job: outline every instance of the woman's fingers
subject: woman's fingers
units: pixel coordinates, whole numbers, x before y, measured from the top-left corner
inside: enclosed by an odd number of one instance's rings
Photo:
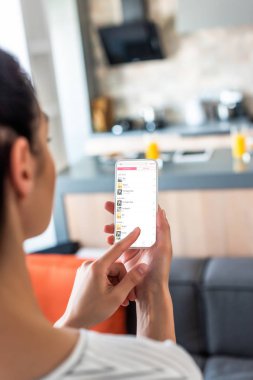
[[[112,276],[120,278],[118,279],[121,280],[122,280],[124,276],[125,276],[127,272],[125,267],[123,263],[119,262],[114,262],[110,267],[108,271],[108,276]]]
[[[128,296],[128,300],[131,301],[135,301],[136,300],[136,296],[135,289],[132,289],[129,294]]]
[[[124,278],[127,273],[127,271],[123,263],[121,262],[117,262],[113,263],[109,270],[108,274],[108,278],[112,285],[116,285]],[[129,301],[135,301],[136,297],[135,291],[136,290],[132,289],[129,294],[128,296],[122,304],[122,306],[127,306],[129,305]]]
[[[131,249],[127,251],[126,251],[123,256],[123,260],[122,261],[124,264],[131,260],[140,253],[140,249]]]
[[[168,220],[167,219],[165,210],[161,209],[159,205],[158,207],[157,216],[157,235],[162,231],[167,230],[169,226]]]
[[[133,243],[137,240],[140,234],[140,228],[136,227],[132,232],[119,242],[115,245],[103,256],[96,261],[100,262],[108,267],[114,263],[124,252],[130,248]]]
[[[170,251],[172,255],[172,250],[171,235],[170,226],[166,216],[165,210],[164,210],[160,209],[158,209],[157,218],[157,237],[155,246],[158,247],[170,247]]]
[[[157,217],[157,229],[161,228],[163,223],[163,211],[159,205],[158,204]]]
[[[117,276],[119,281],[118,282],[122,281],[122,280],[125,276],[127,273],[127,271],[123,263],[121,262],[117,262],[113,264],[110,269],[110,275],[112,275]],[[127,299],[122,304],[122,306],[127,306],[129,305],[129,301],[135,301],[136,297],[135,291],[133,288],[128,295]]]
[[[104,230],[105,234],[106,233],[114,234],[114,230],[115,228],[114,224],[109,224],[111,225],[105,225]]]
[[[126,299],[121,305],[121,306],[126,307],[129,305],[129,300]]]
[[[112,214],[114,214],[114,202],[108,201],[104,204],[106,205],[104,206],[107,211]]]
[[[114,202],[107,201],[104,206],[106,210],[112,214],[114,214]],[[104,227],[104,231],[105,233],[114,234],[114,224],[109,224],[111,225],[107,225]],[[108,244],[113,245],[114,243],[114,236],[109,236],[107,239]]]
[[[108,244],[113,245],[115,240],[114,235],[110,235],[112,236],[107,237],[107,240]]]
[[[119,283],[119,284],[114,287],[114,294],[116,294],[121,300],[121,304],[125,303],[126,295],[127,295],[141,282],[147,273],[148,271],[148,267],[146,264],[142,263],[131,269]]]

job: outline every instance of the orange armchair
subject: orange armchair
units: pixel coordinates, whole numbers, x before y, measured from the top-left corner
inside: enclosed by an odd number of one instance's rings
[[[84,260],[71,255],[41,255],[37,254],[35,255],[27,255],[26,260],[27,265],[34,291],[42,311],[47,318],[49,320],[53,323],[57,321],[65,311],[74,281],[77,268],[79,267]],[[91,329],[99,332],[117,334],[126,334],[126,316],[125,309],[121,307],[114,315],[107,320],[95,326]]]

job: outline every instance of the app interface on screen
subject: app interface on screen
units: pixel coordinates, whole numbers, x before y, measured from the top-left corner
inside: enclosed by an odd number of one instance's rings
[[[157,203],[156,199],[157,195],[157,175],[156,162],[151,160],[133,160],[131,161],[119,161],[116,166],[115,181],[115,242],[119,241],[132,231],[135,227],[141,227],[141,233],[139,237],[132,247],[150,247],[156,242],[156,213]]]

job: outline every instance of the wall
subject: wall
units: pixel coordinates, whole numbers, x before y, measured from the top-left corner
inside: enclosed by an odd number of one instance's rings
[[[28,51],[27,41],[25,32],[25,28],[21,4],[20,0],[8,0],[8,3],[4,0],[0,0],[0,47],[6,50],[17,57],[22,66],[29,74],[31,77],[31,66]],[[43,234],[32,239],[26,240],[24,244],[24,247],[27,252],[32,252],[38,249],[42,249],[56,244],[56,238],[53,220],[51,220],[49,227]]]
[[[120,0],[89,0],[91,30],[95,59],[95,68],[98,85],[98,92],[103,95],[108,95],[115,100],[117,116],[131,115],[135,116],[139,114],[140,109],[144,106],[153,106],[159,108],[173,108],[179,113],[175,118],[180,117],[185,102],[208,90],[216,91],[223,88],[232,88],[241,89],[253,96],[253,26],[234,27],[227,29],[220,28],[201,30],[187,35],[177,36],[173,25],[178,6],[177,0],[149,0],[150,16],[159,24],[162,34],[162,38],[168,58],[164,60],[138,63],[111,68],[107,66],[96,30],[98,26],[120,22],[122,18]]]
[[[52,53],[56,83],[62,121],[62,126],[68,162],[70,165],[75,163],[80,160],[84,153],[85,145],[85,140],[91,129],[90,110],[90,106],[85,69],[85,64],[83,58],[81,35],[78,14],[78,10],[76,1],[68,0],[46,0],[49,32],[52,48]]]
[[[0,47],[3,49],[16,56],[25,70],[31,74],[31,70],[28,53],[26,40],[25,35],[25,30],[23,21],[21,5],[19,0],[10,0],[7,2],[4,0],[0,0]]]

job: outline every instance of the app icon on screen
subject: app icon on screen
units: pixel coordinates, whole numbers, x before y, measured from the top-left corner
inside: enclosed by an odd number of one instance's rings
[[[116,238],[120,239],[121,235],[121,231],[116,231]]]

